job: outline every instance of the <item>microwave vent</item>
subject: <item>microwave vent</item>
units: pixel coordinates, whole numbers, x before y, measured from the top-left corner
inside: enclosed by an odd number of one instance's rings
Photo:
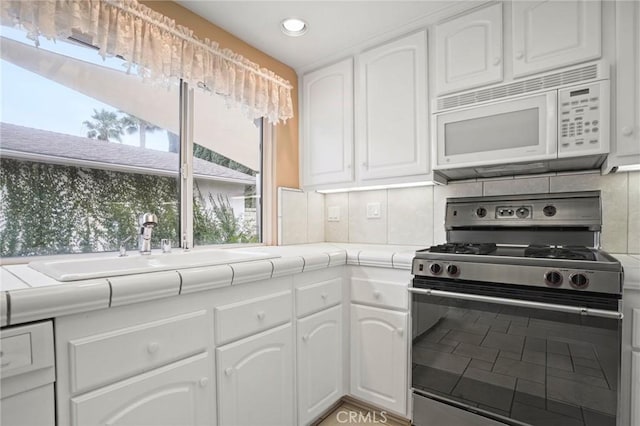
[[[466,106],[534,92],[546,89],[550,89],[577,83],[598,79],[607,78],[602,75],[603,64],[600,62],[596,62],[579,67],[511,83],[482,89],[446,97],[437,98],[437,111]]]

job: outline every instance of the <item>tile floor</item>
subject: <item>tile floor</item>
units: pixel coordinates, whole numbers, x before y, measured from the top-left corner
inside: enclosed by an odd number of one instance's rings
[[[566,314],[535,311],[518,308],[506,310],[449,307],[440,311],[434,324],[413,341],[413,386],[479,408],[535,425],[554,426],[602,426],[615,425],[617,397],[617,329],[610,324],[597,323],[591,318],[577,318]]]

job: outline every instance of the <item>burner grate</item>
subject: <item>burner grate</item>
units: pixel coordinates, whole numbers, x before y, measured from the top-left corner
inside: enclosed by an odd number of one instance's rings
[[[596,257],[595,253],[587,247],[579,246],[567,246],[561,247],[532,245],[525,248],[524,257],[574,260],[595,261]]]
[[[434,253],[444,253],[467,254],[484,255],[494,253],[497,249],[496,244],[490,243],[449,243],[429,247],[428,251]]]

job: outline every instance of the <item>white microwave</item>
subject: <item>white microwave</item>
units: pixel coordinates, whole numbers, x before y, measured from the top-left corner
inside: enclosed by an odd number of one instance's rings
[[[543,91],[523,96],[435,113],[432,119],[434,169],[448,178],[465,178],[477,176],[492,176],[599,167],[609,150],[609,80],[603,80]]]

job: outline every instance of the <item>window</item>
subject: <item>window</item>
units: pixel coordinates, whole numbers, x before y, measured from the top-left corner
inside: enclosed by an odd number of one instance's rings
[[[158,224],[153,233],[152,248],[159,248],[161,239],[169,239],[176,248],[185,239],[193,239],[197,245],[260,241],[260,158],[250,163],[227,146],[245,137],[253,138],[249,144],[259,153],[261,144],[259,127],[244,118],[241,127],[226,126],[223,136],[210,131],[214,123],[232,123],[238,113],[228,109],[208,110],[213,96],[198,89],[189,91],[205,98],[184,120],[197,119],[208,122],[200,133],[194,125],[194,133],[202,140],[192,146],[196,158],[180,159],[180,82],[175,80],[162,87],[146,84],[137,76],[127,73],[127,63],[121,58],[102,59],[93,47],[75,40],[42,41],[36,49],[20,30],[2,27],[1,64],[2,109],[0,124],[0,256],[25,256],[117,250],[121,242],[130,237],[129,248],[137,246],[138,216],[148,211],[157,215]],[[185,235],[189,229],[181,216],[181,203],[193,203],[193,235]],[[186,169],[186,179],[193,179],[193,193],[186,193],[180,174],[181,164],[188,160],[193,166]],[[255,131],[247,136],[242,128],[248,124]]]
[[[193,125],[193,195],[194,201],[193,212],[194,244],[245,243],[260,241],[260,208],[261,132],[261,127],[246,119],[239,110],[228,110],[223,99],[202,91],[194,91]],[[200,172],[211,168],[220,169],[217,179],[210,179],[210,174]]]

